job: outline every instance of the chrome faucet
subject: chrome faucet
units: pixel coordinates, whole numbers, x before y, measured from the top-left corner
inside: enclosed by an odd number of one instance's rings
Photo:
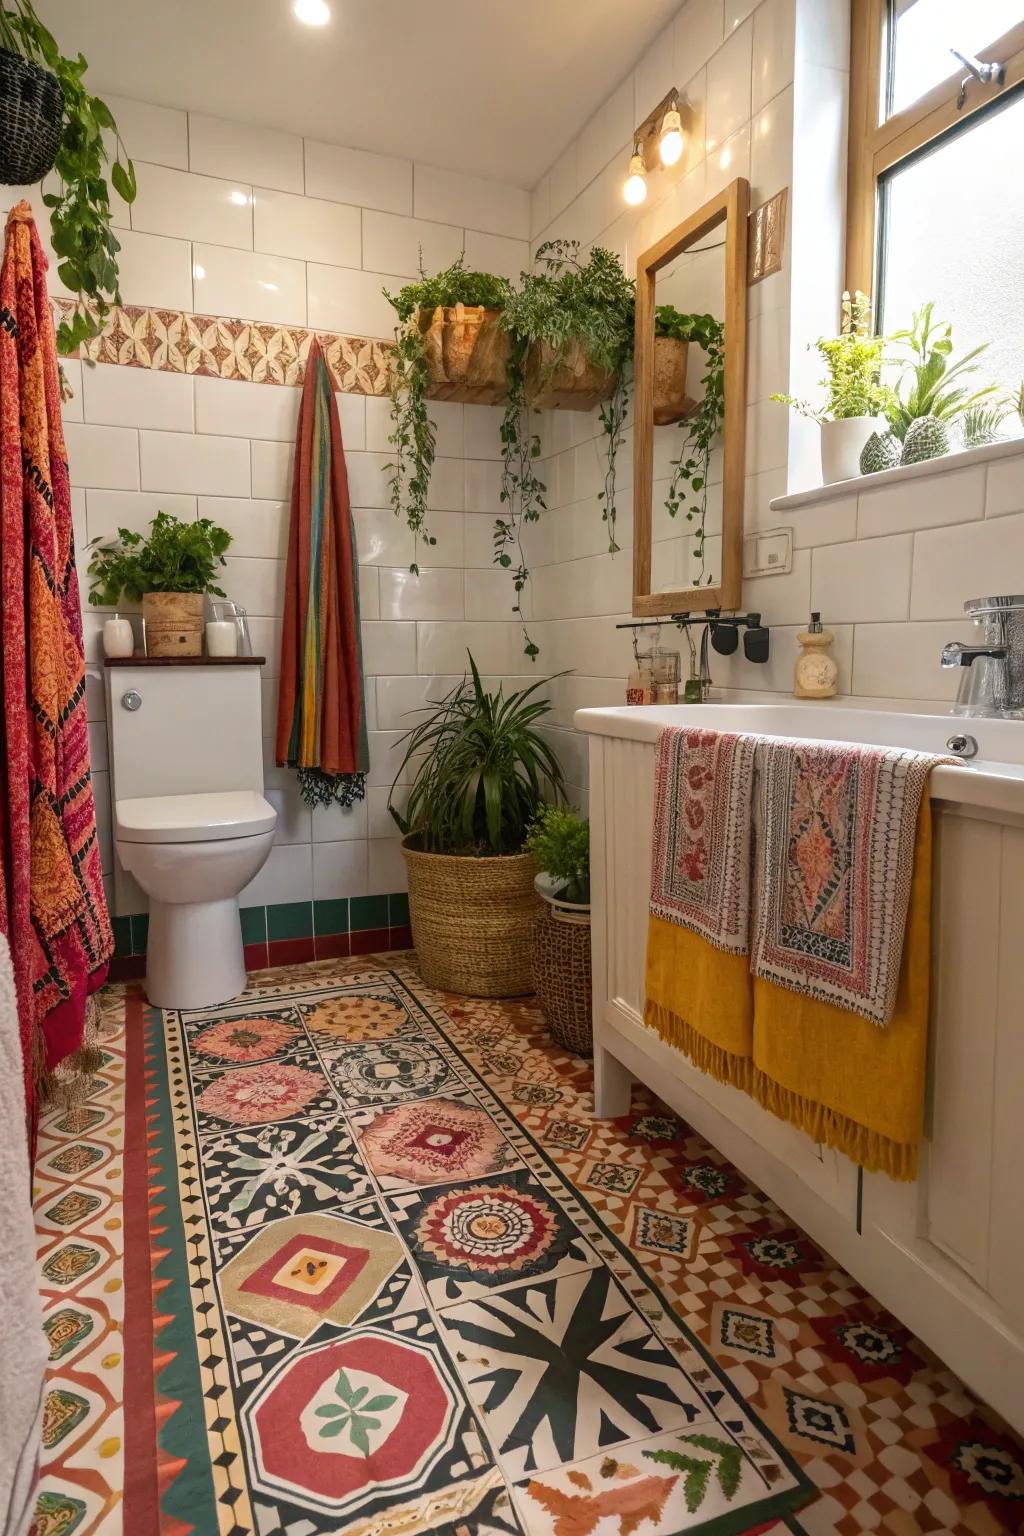
[[[1024,595],[969,599],[963,609],[978,631],[978,643],[968,645],[958,641],[946,643],[941,654],[941,667],[962,669],[958,698],[950,713],[965,716],[990,716],[1008,718],[1024,718]]]

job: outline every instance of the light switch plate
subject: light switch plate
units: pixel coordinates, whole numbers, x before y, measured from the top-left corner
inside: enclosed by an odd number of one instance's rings
[[[793,561],[792,528],[761,530],[745,535],[743,547],[743,577],[748,578],[761,576],[786,574],[792,571]]]

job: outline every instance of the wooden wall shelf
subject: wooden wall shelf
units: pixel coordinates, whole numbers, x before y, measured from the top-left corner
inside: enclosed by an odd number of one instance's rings
[[[104,658],[104,666],[108,668],[143,667],[157,667],[217,666],[264,665],[266,657],[256,655],[250,656],[218,657],[205,656],[195,657],[149,657],[137,655],[132,657],[116,658]]]

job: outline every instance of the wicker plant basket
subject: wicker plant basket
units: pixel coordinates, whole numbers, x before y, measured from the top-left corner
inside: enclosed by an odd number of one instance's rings
[[[156,658],[201,656],[204,630],[204,596],[200,593],[144,593],[142,607],[145,624],[147,656]]]
[[[64,101],[61,85],[52,73],[18,54],[5,49],[0,49],[0,183],[19,186],[29,186],[39,181],[53,168],[62,137]]]
[[[669,425],[679,421],[689,414],[695,403],[686,394],[688,343],[674,337],[658,336],[654,342],[653,415],[654,425]]]
[[[526,995],[532,990],[530,927],[541,903],[533,887],[536,868],[531,854],[478,858],[425,853],[406,838],[402,845],[408,871],[410,916],[420,973],[429,986],[469,996],[498,997]]]
[[[590,1055],[593,1049],[592,1009],[591,926],[589,913],[563,912],[546,903],[533,924],[532,961],[534,988],[552,1036],[563,1047],[577,1054]]]
[[[525,376],[526,397],[530,406],[537,409],[554,408],[586,409],[612,396],[615,384],[614,374],[596,365],[578,341],[571,343],[563,355],[559,355],[545,342],[531,343],[527,358]]]

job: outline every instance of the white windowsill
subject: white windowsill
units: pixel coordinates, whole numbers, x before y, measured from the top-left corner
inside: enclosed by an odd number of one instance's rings
[[[918,478],[951,472],[998,459],[1024,455],[1024,435],[995,443],[971,448],[912,465],[903,466],[775,498],[769,503],[771,511],[786,512],[812,505],[838,500]]]

